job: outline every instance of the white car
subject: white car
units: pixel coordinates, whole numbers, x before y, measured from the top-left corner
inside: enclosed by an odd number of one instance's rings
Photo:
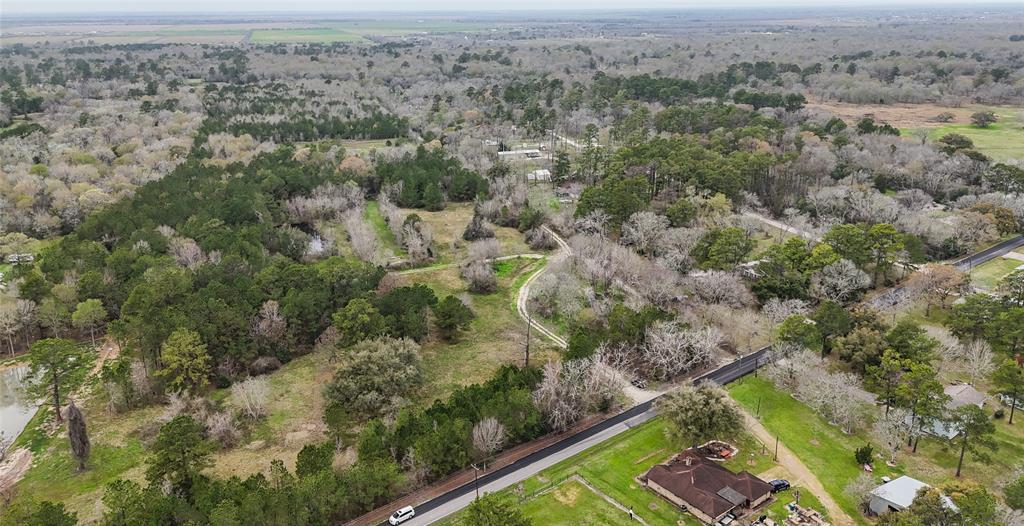
[[[412,506],[406,506],[396,511],[393,515],[389,517],[388,522],[393,526],[400,524],[414,517],[415,512]]]

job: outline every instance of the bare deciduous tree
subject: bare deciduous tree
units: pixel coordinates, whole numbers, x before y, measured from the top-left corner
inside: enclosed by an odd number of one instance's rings
[[[622,243],[633,246],[638,253],[646,255],[652,254],[669,226],[669,222],[666,217],[647,211],[633,213],[622,226]]]
[[[0,305],[0,336],[3,336],[7,341],[9,352],[12,357],[15,352],[15,348],[14,343],[15,337],[21,329],[21,325],[16,306],[8,304]]]
[[[937,304],[944,309],[949,298],[964,293],[969,283],[969,276],[953,267],[948,265],[931,263],[925,265],[908,279],[906,288],[913,294],[923,296],[927,301],[926,316],[930,314],[930,309],[933,305]]]
[[[714,353],[722,343],[722,333],[715,327],[705,327],[693,330],[681,328],[673,322],[658,321],[647,328],[645,345],[640,348],[641,357],[652,377],[661,380],[667,380],[689,370],[709,363]]]
[[[361,208],[354,208],[345,212],[342,217],[342,223],[348,235],[349,244],[357,257],[364,261],[378,265],[382,265],[388,260],[381,243],[376,234],[364,218]]]
[[[812,289],[816,297],[840,303],[845,303],[851,300],[858,291],[866,289],[872,283],[869,275],[861,270],[852,262],[844,258],[836,262],[826,266],[812,276]]]
[[[686,276],[683,281],[702,301],[713,304],[722,304],[734,307],[741,307],[752,304],[754,300],[754,296],[739,276],[732,272],[711,270],[693,274]]]
[[[277,341],[284,336],[287,326],[287,321],[283,314],[277,301],[273,300],[267,300],[262,304],[258,314],[253,319],[251,323],[250,330],[251,334],[258,339],[261,338],[270,341]]]
[[[497,288],[497,280],[495,272],[490,262],[483,260],[472,260],[462,265],[461,270],[462,277],[468,281],[470,291],[477,293],[489,293],[494,292]]]
[[[257,377],[251,377],[241,382],[237,382],[232,385],[232,396],[235,402],[244,415],[253,420],[258,419],[266,415],[266,408],[269,395],[269,384],[265,376],[259,376]]]
[[[895,465],[897,455],[909,438],[911,433],[910,423],[912,419],[910,411],[903,408],[892,408],[889,412],[876,420],[872,428],[872,435],[883,449],[889,455],[888,464]]]
[[[533,394],[534,402],[551,428],[562,431],[571,426],[590,411],[607,409],[616,396],[621,392],[619,376],[613,369],[596,357],[565,362],[549,361],[543,366],[544,377]]]
[[[505,427],[495,418],[491,417],[487,417],[476,423],[473,428],[472,433],[472,439],[474,448],[485,458],[491,456],[503,448],[507,439],[507,435]]]

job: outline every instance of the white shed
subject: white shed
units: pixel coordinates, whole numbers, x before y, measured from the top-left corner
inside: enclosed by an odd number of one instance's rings
[[[923,489],[931,488],[928,484],[907,476],[901,476],[874,489],[870,494],[869,508],[876,515],[891,511],[901,511],[911,506],[918,494]],[[942,500],[947,507],[952,510],[957,510],[956,506],[949,497],[943,495]]]

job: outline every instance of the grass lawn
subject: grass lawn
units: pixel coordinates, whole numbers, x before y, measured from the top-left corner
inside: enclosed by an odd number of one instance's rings
[[[762,513],[767,515],[780,524],[788,517],[789,512],[786,506],[790,503],[795,501],[795,492],[799,492],[800,496],[799,505],[805,508],[810,508],[820,512],[827,517],[827,513],[817,497],[807,489],[797,486],[774,495],[776,500],[769,505]]]
[[[972,283],[987,290],[995,290],[1002,278],[1009,274],[1018,267],[1024,265],[1024,261],[1003,257],[999,257],[991,260],[979,266],[972,269],[970,273]]]
[[[997,450],[991,453],[991,464],[984,464],[974,459],[969,451],[965,458],[962,473],[963,479],[972,480],[997,493],[995,489],[999,484],[1007,481],[1024,460],[1024,413],[1018,412],[1015,416],[1013,426],[1007,423],[1009,412],[1007,407],[1007,416],[1000,420],[994,420],[996,431],[994,438],[997,443]],[[940,484],[953,479],[959,455],[959,449],[950,446],[943,441],[929,437],[921,440],[917,454],[904,452],[900,460],[919,479],[932,484]],[[991,405],[987,408],[991,411],[996,407]]]
[[[788,394],[777,390],[764,378],[748,377],[728,386],[729,394],[749,411],[754,412],[760,399],[760,420],[764,426],[792,451],[819,479],[832,498],[849,514],[862,524],[867,524],[859,510],[854,499],[845,494],[844,488],[862,472],[853,457],[854,450],[868,442],[863,436],[856,434],[847,435],[817,416],[811,409]],[[875,462],[875,476],[880,477],[890,472],[883,462]]]
[[[627,514],[577,480],[568,480],[533,498],[522,504],[520,508],[527,517],[533,520],[533,524],[549,526],[617,525],[636,525],[636,521],[630,519]]]

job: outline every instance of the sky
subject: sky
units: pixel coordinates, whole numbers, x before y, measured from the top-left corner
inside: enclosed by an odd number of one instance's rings
[[[964,0],[565,0],[520,0],[486,3],[476,0],[388,0],[384,2],[369,2],[357,0],[0,0],[0,13],[63,12],[102,12],[121,11],[144,12],[243,12],[266,11],[367,11],[414,12],[435,11],[530,10],[657,9],[710,7],[715,8],[731,7],[846,6],[973,5],[978,1]],[[1022,0],[985,0],[985,4],[1022,4]]]

